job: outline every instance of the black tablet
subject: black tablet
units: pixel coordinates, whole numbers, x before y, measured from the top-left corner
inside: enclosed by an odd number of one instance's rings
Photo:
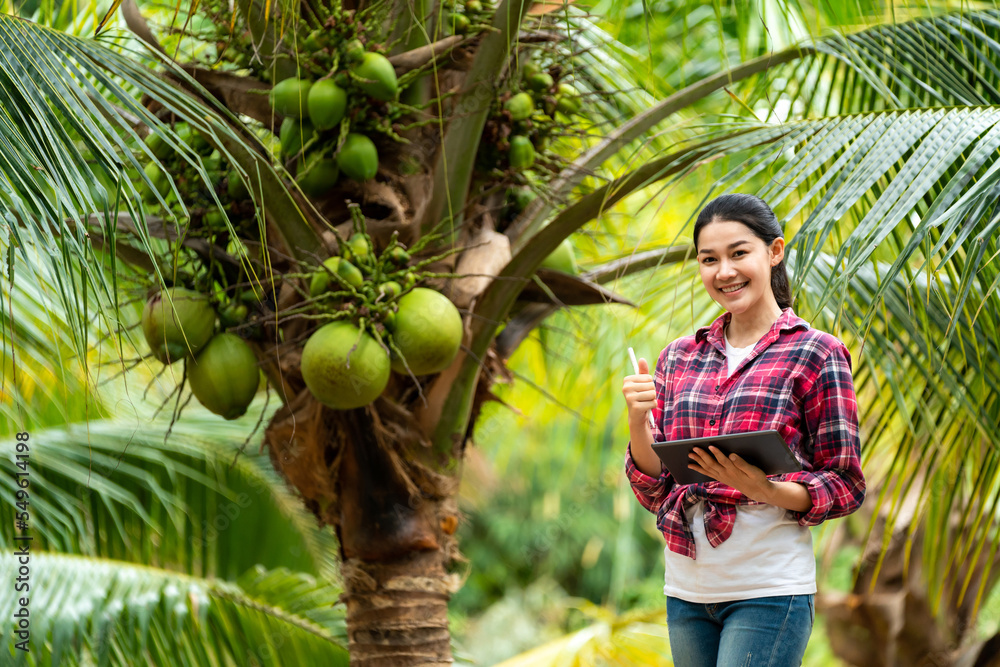
[[[777,430],[726,434],[667,442],[652,443],[652,448],[662,461],[677,483],[682,484],[708,482],[712,479],[687,467],[692,463],[689,455],[695,447],[700,447],[708,453],[708,446],[713,445],[722,451],[726,456],[735,453],[751,464],[760,468],[768,475],[801,471],[801,466]]]

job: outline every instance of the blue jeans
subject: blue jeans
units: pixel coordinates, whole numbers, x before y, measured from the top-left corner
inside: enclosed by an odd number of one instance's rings
[[[815,614],[813,594],[768,597],[708,604],[690,602],[667,596],[667,621],[670,645],[675,667],[792,667],[800,665],[811,633]]]

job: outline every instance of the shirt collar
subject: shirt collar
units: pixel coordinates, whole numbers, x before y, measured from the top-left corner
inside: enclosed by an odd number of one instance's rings
[[[725,349],[724,336],[724,327],[731,321],[732,314],[726,311],[710,325],[698,329],[695,334],[696,342],[706,341],[724,353]],[[769,331],[760,340],[770,342],[775,339],[784,331],[789,331],[799,328],[809,329],[810,324],[796,315],[791,307],[782,309],[782,313],[776,320]]]

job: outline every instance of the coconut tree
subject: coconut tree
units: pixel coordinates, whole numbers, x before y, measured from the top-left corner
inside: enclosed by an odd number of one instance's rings
[[[279,404],[264,437],[272,462],[320,522],[334,526],[338,538],[352,663],[361,664],[444,664],[450,660],[446,601],[459,583],[456,492],[464,447],[494,381],[505,376],[504,360],[537,324],[559,307],[628,302],[602,286],[624,275],[683,261],[690,251],[683,244],[620,257],[575,276],[572,254],[554,254],[568,237],[634,193],[680,181],[709,162],[727,168],[714,174],[718,187],[758,189],[792,223],[795,282],[819,290],[802,305],[815,315],[831,310],[881,360],[895,355],[899,337],[872,338],[889,288],[925,270],[937,284],[950,322],[941,341],[925,326],[908,350],[932,400],[946,402],[983,441],[974,470],[992,471],[995,389],[977,361],[994,353],[972,333],[994,330],[995,271],[986,252],[995,241],[992,204],[997,20],[989,11],[888,25],[771,52],[707,76],[656,102],[622,90],[621,70],[608,70],[609,56],[628,62],[582,12],[566,6],[551,14],[523,0],[455,3],[205,2],[167,14],[124,1],[120,11],[128,33],[104,32],[99,39],[75,37],[83,18],[61,13],[47,17],[55,29],[8,15],[0,17],[4,238],[9,256],[36,257],[62,277],[58,296],[79,315],[71,326],[74,348],[85,356],[90,312],[113,337],[135,340],[135,321],[118,305],[130,297],[117,276],[137,269],[151,288],[141,325],[152,358],[179,376],[175,413],[190,401],[185,384],[206,407],[228,418],[241,415],[256,388],[250,353]],[[969,482],[931,464],[923,488],[942,485],[955,508],[978,513],[991,495],[996,475]],[[997,536],[991,518],[974,532],[955,531],[928,547],[978,553]],[[912,422],[913,398],[903,394],[892,412],[921,439],[931,421]],[[888,480],[927,460],[902,455],[883,461],[871,455]],[[863,301],[853,279],[866,267],[878,268],[878,288]],[[987,399],[972,401],[964,372],[982,381]],[[732,95],[711,114],[702,108],[725,88]],[[235,365],[246,381],[227,381],[219,369]],[[972,449],[952,448],[950,461],[972,461]],[[831,253],[840,272],[820,270]],[[115,25],[110,14],[94,31]]]

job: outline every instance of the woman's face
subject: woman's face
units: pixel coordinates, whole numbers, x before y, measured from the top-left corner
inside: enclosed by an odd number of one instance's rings
[[[714,221],[701,228],[698,240],[698,258],[701,277],[705,288],[715,301],[734,315],[775,307],[776,303],[771,287],[771,268],[783,260],[784,241],[781,237],[774,239],[769,246],[742,223],[731,221]]]

